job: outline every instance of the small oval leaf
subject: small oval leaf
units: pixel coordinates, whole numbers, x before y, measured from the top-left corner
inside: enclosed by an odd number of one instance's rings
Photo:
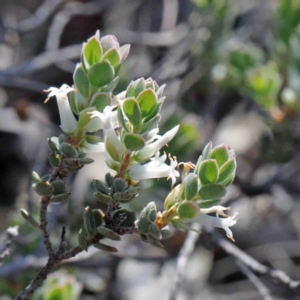
[[[137,98],[140,93],[144,90],[145,90],[146,87],[144,78],[140,78],[135,81],[131,82],[131,83],[128,87],[126,93],[126,97],[132,97]]]
[[[99,243],[95,243],[97,244],[93,244],[93,246],[103,251],[115,253],[118,252],[117,248],[103,244]]]
[[[212,150],[211,155],[210,154],[211,159],[215,159],[219,167],[221,167],[229,158],[229,152],[226,146],[224,145],[219,145]]]
[[[140,233],[144,234],[148,234],[150,231],[151,227],[151,223],[150,219],[146,216],[144,216],[140,218],[138,224],[138,228],[140,232]]]
[[[36,228],[40,228],[38,222],[24,209],[20,209],[21,214],[23,218],[33,226]]]
[[[99,112],[103,112],[103,111],[105,107],[110,105],[111,103],[111,95],[110,93],[106,93],[100,92],[102,93],[97,93],[93,95],[92,100],[91,98],[90,106],[96,107],[96,108]]]
[[[92,85],[99,88],[104,86],[113,80],[115,73],[113,68],[108,62],[104,61],[104,62],[97,63],[90,68],[88,72],[88,77]]]
[[[103,61],[108,60],[111,65],[116,69],[119,65],[121,60],[121,58],[115,46],[114,48],[113,48],[109,50],[103,55],[102,60]]]
[[[81,228],[78,234],[78,242],[81,247],[81,248],[87,252],[88,250],[88,246],[84,233],[82,229]]]
[[[62,142],[60,146],[60,148],[62,152],[66,157],[71,158],[77,158],[78,156],[78,151],[74,148],[76,147],[74,147],[68,143],[64,142]]]
[[[127,150],[132,151],[138,151],[144,148],[145,144],[144,140],[143,139],[140,135],[131,133],[127,133],[124,135],[123,142]]]
[[[108,228],[101,226],[102,227],[98,227],[97,230],[99,234],[106,238],[117,241],[121,240],[121,239],[120,235],[119,235],[112,230]]]
[[[197,205],[193,202],[191,201],[185,200],[178,206],[177,210],[178,216],[182,219],[194,219],[199,213],[199,209]]]
[[[97,199],[98,200],[102,203],[107,204],[107,205],[111,203],[112,199],[111,197],[107,195],[100,192],[96,193],[94,193],[94,195]]]
[[[96,225],[92,210],[91,209],[90,207],[86,207],[84,210],[83,216],[83,220],[84,228],[88,234],[93,235],[95,234],[97,230],[96,229]]]
[[[215,183],[211,183],[201,187],[198,194],[203,200],[214,200],[219,199],[225,196],[226,192],[226,189],[224,185],[219,184]]]
[[[32,185],[33,189],[41,196],[51,196],[54,190],[50,183],[47,181],[43,181],[44,180],[37,182],[38,183]]]
[[[153,222],[151,222],[151,226],[150,228],[149,235],[156,239],[156,240],[160,240],[162,239],[162,235],[157,225]]]
[[[76,88],[84,98],[88,98],[89,96],[89,80],[87,75],[81,66],[77,67],[74,73],[73,78],[75,85]]]
[[[128,98],[123,101],[123,109],[124,113],[128,119],[130,123],[134,126],[138,126],[141,122],[142,118],[141,112],[138,104],[134,98]]]
[[[106,184],[99,180],[95,179],[94,178],[93,182],[96,189],[105,194],[108,195],[110,194],[110,190],[107,186]]]
[[[64,194],[60,194],[54,195],[50,198],[51,202],[60,202],[68,199],[71,194],[72,193],[62,193]]]
[[[185,199],[187,200],[191,200],[195,197],[198,192],[198,176],[195,174],[191,173],[186,177],[185,182]]]
[[[229,160],[221,167],[219,171],[219,175],[218,182],[221,183],[229,181],[227,180],[232,180],[235,173],[236,166],[236,162],[235,158],[232,158]]]
[[[203,161],[201,164],[200,164],[198,172],[200,180],[202,185],[213,183],[217,181],[219,174],[219,169],[216,160],[212,159],[211,159]]]
[[[137,101],[140,107],[141,112],[143,117],[147,117],[153,111],[156,106],[157,99],[155,94],[153,90],[151,89],[146,89],[140,93],[137,99]]]
[[[86,67],[90,67],[94,65],[95,63],[99,62],[102,54],[102,48],[100,43],[98,39],[97,39],[95,35],[94,37],[90,38],[86,44],[84,44],[83,49],[83,57]]]

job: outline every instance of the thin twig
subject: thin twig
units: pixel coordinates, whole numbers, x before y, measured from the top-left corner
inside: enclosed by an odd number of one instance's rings
[[[180,288],[184,277],[185,269],[187,263],[189,258],[191,255],[195,247],[195,245],[199,237],[199,233],[191,230],[192,231],[189,231],[182,248],[177,259],[177,273],[176,280],[170,295],[169,300],[176,300],[179,295]],[[195,230],[199,231],[200,229],[200,224],[193,224],[192,227]]]
[[[127,30],[123,30],[115,34],[120,42],[124,41],[124,42],[132,44],[141,44],[146,46],[159,47],[163,47],[172,46],[177,44],[183,40],[188,35],[190,28],[185,24],[179,24],[174,28],[170,30],[158,32],[157,33],[149,32],[138,32]]]
[[[8,278],[12,276],[17,273],[23,272],[30,269],[40,269],[47,264],[48,257],[39,257],[31,255],[21,258],[17,258],[10,262],[5,264],[0,270],[0,278]],[[105,267],[109,267],[110,265],[109,258],[106,256],[102,256],[97,259],[92,259],[95,255],[99,254],[99,249],[93,248],[95,249],[89,249],[88,252],[82,252],[78,255],[70,259],[61,261],[60,264],[71,266],[80,266],[80,268],[85,268],[89,269]],[[147,263],[152,262],[162,264],[171,257],[167,255],[149,255],[139,254],[141,255],[132,254],[117,253],[113,254],[121,259],[129,259]]]
[[[221,235],[216,232],[213,232],[212,229],[206,229],[206,231],[210,233],[212,240],[227,253],[232,255],[242,262],[252,270],[261,274],[266,274],[270,276],[284,284],[285,284],[291,288],[296,288],[300,285],[300,281],[296,281],[292,279],[283,271],[270,268],[262,264],[247,254],[232,243],[227,240]]]
[[[0,250],[0,267],[2,266],[3,262],[5,259],[10,253],[10,247],[13,240],[18,234],[18,227],[16,226],[12,227],[10,227],[6,230],[7,236],[6,238],[4,247]]]
[[[25,19],[20,21],[14,29],[21,33],[22,33],[34,30],[40,27],[55,11],[58,7],[58,6],[64,2],[64,0],[48,0],[43,3],[36,11],[33,15]]]
[[[54,252],[52,246],[52,244],[50,240],[50,237],[48,229],[47,208],[50,203],[50,198],[46,196],[44,198],[43,196],[41,200],[40,217],[40,229],[42,230],[44,239],[44,243],[50,259],[54,256]]]
[[[94,15],[100,12],[104,9],[111,4],[111,1],[91,1],[93,2],[82,3],[78,2],[70,3],[66,4],[62,10],[57,13],[53,19],[48,35],[46,43],[46,50],[56,50],[59,48],[61,37],[66,26],[71,19],[76,15],[88,15],[86,16]]]
[[[56,254],[59,255],[64,252],[66,245],[66,238],[65,240],[66,230],[64,225],[62,228],[62,230],[60,244],[58,250]]]
[[[241,261],[239,260],[237,260],[236,264],[240,267],[241,271],[245,274],[255,287],[257,289],[263,300],[273,300],[273,298],[270,294],[268,289],[267,288],[252,271],[250,268]]]
[[[77,44],[62,48],[57,50],[49,51],[44,52],[36,56],[32,59],[25,62],[19,66],[10,70],[8,75],[16,75],[20,76],[27,75],[34,72],[44,69],[54,64],[71,59],[78,59],[80,56],[82,44]]]
[[[40,286],[47,277],[54,267],[62,261],[62,260],[70,258],[77,255],[79,253],[84,250],[79,246],[78,246],[67,252],[61,253],[63,254],[55,253],[49,254],[49,258],[47,264],[41,269],[37,275],[31,282],[14,300],[27,300],[29,296],[33,294],[36,289]],[[88,241],[86,242],[89,246],[99,241],[99,236],[95,236],[95,237]]]
[[[42,282],[46,279],[48,275],[56,264],[58,262],[54,259],[53,255],[52,257],[49,257],[47,264],[43,267],[33,281],[24,289],[20,295],[15,298],[15,300],[27,300],[29,296],[33,294],[36,289],[40,286],[41,286]]]
[[[43,90],[48,88],[49,86],[41,82],[29,79],[22,78],[17,74],[13,74],[9,71],[6,72],[0,72],[0,86],[8,88],[15,88],[23,90],[31,91],[39,93],[43,93]]]

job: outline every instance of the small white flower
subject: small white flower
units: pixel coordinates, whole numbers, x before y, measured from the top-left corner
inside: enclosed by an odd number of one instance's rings
[[[151,130],[151,131],[146,133],[143,137],[143,138],[146,142],[147,145],[153,142],[154,140],[159,138],[160,136],[158,135],[159,129],[158,127]]]
[[[105,152],[105,144],[102,142],[96,144],[86,143],[85,144],[83,147],[83,151],[84,149],[85,153],[90,153]]]
[[[95,111],[91,113],[91,118],[95,118],[95,117],[99,118],[99,122],[97,123],[98,129],[98,130],[102,129],[104,134],[104,140],[106,141],[107,137],[113,145],[118,153],[119,153],[121,157],[125,150],[114,128],[116,127],[116,117],[114,112],[112,111],[113,107],[107,106],[102,113],[98,111]]]
[[[77,127],[77,121],[71,109],[67,95],[68,93],[72,91],[77,91],[73,88],[72,88],[65,84],[63,84],[59,89],[54,87],[51,87],[47,90],[43,90],[48,93],[48,97],[45,101],[45,104],[51,97],[56,96],[59,111],[62,130],[67,133],[72,133]]]
[[[85,126],[86,131],[92,133],[100,130],[103,129],[103,124],[110,121],[113,127],[114,128],[119,127],[117,115],[117,112],[112,110],[114,107],[107,106],[106,108],[105,106],[103,113],[96,111],[90,112],[90,119],[89,123]]]
[[[172,187],[176,181],[176,177],[179,177],[179,172],[175,169],[178,164],[176,158],[169,157],[171,162],[169,166],[164,163],[167,157],[165,153],[160,157],[158,151],[155,156],[151,160],[151,161],[146,164],[142,165],[140,164],[136,164],[130,167],[129,172],[129,176],[135,181],[139,181],[144,179],[159,178],[167,177],[167,179],[172,179]]]
[[[115,100],[120,101],[124,100],[126,97],[126,91],[124,91],[114,96],[115,98]]]
[[[220,215],[224,217],[229,217],[223,212],[231,209],[229,208],[231,207],[225,207],[221,206],[217,205],[219,206],[215,206],[205,209],[200,209],[200,212],[205,214],[216,213],[216,216],[219,217]]]
[[[142,161],[148,159],[152,156],[157,152],[171,140],[173,139],[179,128],[179,124],[172,129],[166,132],[163,136],[159,136],[157,140],[150,144],[145,146],[142,150],[138,151],[136,155],[137,160]]]
[[[230,208],[226,208],[221,206],[217,206],[207,209],[200,209],[200,212],[197,218],[192,222],[196,222],[201,224],[205,226],[222,228],[226,231],[227,237],[234,241],[232,231],[228,228],[236,224],[238,214],[237,211],[234,215],[230,216],[227,216],[224,212],[224,210],[228,210]],[[214,213],[212,212],[216,212],[216,216],[221,215],[225,216],[225,218],[214,217],[206,215],[206,213]]]

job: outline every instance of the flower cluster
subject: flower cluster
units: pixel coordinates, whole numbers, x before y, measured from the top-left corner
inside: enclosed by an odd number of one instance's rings
[[[192,163],[178,163],[176,158],[166,153],[161,154],[160,151],[177,133],[179,125],[159,136],[160,111],[165,99],[163,95],[165,85],[159,86],[154,80],[141,78],[131,82],[125,91],[115,96],[112,93],[118,81],[117,73],[121,64],[128,57],[129,45],[121,47],[114,36],[102,37],[97,33],[83,45],[82,60],[77,66],[74,75],[74,87],[62,85],[60,89],[52,87],[47,90],[49,94],[47,100],[56,95],[60,117],[62,130],[69,137],[61,143],[57,143],[58,150],[52,149],[53,155],[60,158],[53,164],[54,158],[50,161],[60,175],[64,171],[76,171],[87,162],[82,160],[83,154],[90,152],[104,152],[107,165],[113,172],[105,175],[105,182],[95,180],[96,192],[94,196],[108,207],[105,213],[97,209],[86,208],[83,214],[84,224],[78,235],[80,246],[87,251],[89,240],[100,236],[118,240],[120,235],[130,232],[138,232],[143,240],[159,247],[161,246],[160,239],[169,235],[168,223],[179,229],[189,229],[187,222],[195,222],[225,229],[228,237],[234,240],[230,228],[236,223],[237,213],[229,217],[223,212],[229,209],[219,205],[226,192],[226,188],[232,181],[235,175],[236,163],[233,150],[224,145],[213,148],[211,143],[207,144],[195,167]],[[139,191],[138,182],[146,179],[163,177],[171,179],[172,189],[165,201],[163,212],[158,212],[154,203],[149,203],[142,212],[139,219],[134,221],[136,213],[120,208],[119,204],[130,201],[136,197]],[[94,243],[100,250],[115,251],[105,244]],[[176,178],[180,176],[179,168],[182,164],[181,181],[176,187]],[[51,184],[43,180],[43,188]],[[52,148],[54,143],[55,139],[50,139]],[[74,155],[69,155],[69,147]],[[216,217],[208,216],[215,212]],[[100,138],[98,132],[102,133]]]

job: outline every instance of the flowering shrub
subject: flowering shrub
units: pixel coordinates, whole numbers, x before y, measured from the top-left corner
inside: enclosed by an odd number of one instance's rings
[[[47,101],[52,97],[56,97],[59,110],[62,133],[59,137],[51,137],[48,141],[49,151],[49,162],[53,168],[53,173],[40,177],[37,173],[33,174],[33,188],[41,197],[40,224],[25,210],[21,211],[24,218],[34,226],[42,230],[45,245],[49,255],[48,263],[17,299],[24,299],[42,283],[56,264],[75,255],[84,250],[88,251],[90,245],[104,251],[115,252],[119,250],[101,242],[105,238],[120,240],[122,235],[129,233],[139,234],[142,240],[158,247],[163,247],[161,240],[171,235],[170,224],[179,230],[189,230],[191,221],[205,225],[223,228],[229,238],[233,240],[233,234],[229,228],[236,223],[237,215],[228,216],[223,212],[229,209],[219,205],[226,193],[226,188],[234,179],[236,167],[234,151],[229,146],[221,145],[213,148],[210,142],[204,149],[196,164],[180,162],[169,154],[159,152],[173,138],[179,129],[178,125],[160,136],[159,132],[160,112],[165,99],[163,95],[165,85],[159,86],[154,80],[141,78],[131,82],[125,91],[117,95],[112,94],[118,82],[118,70],[130,51],[130,45],[120,46],[115,36],[101,37],[98,32],[82,46],[82,61],[77,65],[73,75],[74,83],[73,88],[63,84],[59,89],[52,87],[47,90],[48,96]],[[96,199],[107,207],[105,211],[86,207],[83,212],[83,220],[78,233],[78,246],[70,250],[66,249],[64,230],[58,250],[53,249],[48,229],[47,208],[51,202],[58,202],[68,199],[70,195],[70,189],[65,180],[69,173],[75,173],[87,164],[93,163],[92,159],[87,157],[88,152],[104,152],[105,161],[111,171],[105,175],[105,182],[95,179],[94,184],[97,191],[94,195]],[[148,203],[137,218],[136,213],[128,209],[122,208],[122,204],[134,200],[140,192],[139,182],[146,179],[164,177],[171,179],[171,190],[165,200],[163,212],[158,211],[154,202]],[[176,181],[181,171],[181,183],[176,185]],[[102,131],[102,139],[94,133]],[[216,213],[216,217],[207,215]]]

